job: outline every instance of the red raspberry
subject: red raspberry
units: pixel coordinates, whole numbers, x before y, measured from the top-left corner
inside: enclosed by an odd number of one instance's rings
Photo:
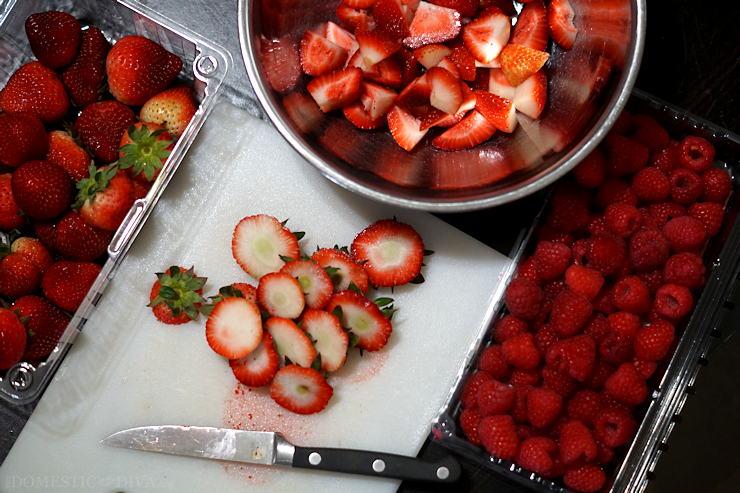
[[[669,240],[674,251],[678,253],[693,250],[699,247],[704,241],[706,234],[703,224],[698,220],[688,216],[683,216],[669,220],[663,228],[663,232],[668,240]]]
[[[667,148],[671,140],[669,135],[665,128],[655,120],[647,115],[639,114],[632,117],[632,126],[637,128],[628,136],[639,142],[648,148],[650,152],[656,152],[661,150]]]
[[[592,214],[589,222],[586,227],[587,231],[592,235],[599,233],[606,232],[611,232],[608,226],[605,218],[603,214]]]
[[[463,389],[461,396],[461,406],[465,409],[478,407],[477,400],[477,395],[479,387],[485,382],[493,380],[492,376],[482,371],[477,371],[470,376]]]
[[[551,311],[552,305],[552,299],[546,296],[543,300],[539,313],[536,317],[528,321],[531,328],[533,332],[540,330],[547,320]]]
[[[604,384],[604,389],[615,399],[626,404],[634,406],[638,405],[645,401],[648,391],[646,382],[642,376],[631,363],[622,363],[614,373],[608,378]],[[608,443],[602,440],[604,443]]]
[[[627,204],[610,204],[605,210],[604,215],[607,225],[612,232],[622,237],[626,238],[631,236],[643,226],[643,218],[641,213],[635,206]]]
[[[680,144],[677,142],[672,140],[668,146],[664,149],[651,155],[648,165],[655,168],[667,175],[672,171],[680,166],[678,158],[678,149]]]
[[[598,346],[603,339],[609,334],[610,328],[605,315],[599,312],[594,312],[583,330],[583,333],[592,339],[597,346]]]
[[[638,208],[643,217],[643,228],[650,229],[660,229],[656,221],[650,213],[649,208],[647,206]]]
[[[553,299],[557,297],[560,293],[568,287],[564,275],[561,275],[554,279],[548,281],[544,283],[542,287],[546,297],[546,299]]]
[[[681,285],[686,287],[691,290],[695,290],[704,285],[706,268],[703,263],[702,257],[693,252],[683,252],[671,256],[666,262],[663,274],[666,283]]]
[[[606,155],[608,155],[606,169],[608,175],[618,177],[630,174],[635,173],[645,166],[649,158],[649,150],[642,144],[630,138],[619,135],[608,135],[605,140]]]
[[[549,324],[546,324],[538,330],[534,336],[534,342],[541,359],[545,358],[548,350],[559,340],[558,336]]]
[[[571,253],[572,261],[573,265],[584,265],[588,262],[585,258],[586,252],[588,248],[588,240],[584,238],[576,241],[571,249]]]
[[[530,386],[520,386],[515,388],[515,395],[514,402],[509,412],[509,413],[517,423],[528,423],[526,403],[527,397],[532,387]]]
[[[521,450],[521,441],[538,436],[537,432],[532,426],[528,425],[520,424],[516,424],[517,431],[517,435],[520,440],[520,452]]]
[[[597,147],[587,156],[573,169],[572,173],[577,182],[584,187],[589,188],[595,188],[599,186],[603,180],[606,174],[606,160],[601,150]]]
[[[605,408],[598,412],[594,420],[594,436],[598,442],[610,447],[617,447],[627,442],[632,436],[636,424],[634,418],[629,414],[623,410],[616,408]]]
[[[536,269],[539,277],[544,280],[550,280],[564,273],[571,260],[571,252],[569,247],[561,243],[557,242],[543,241],[539,242],[534,253]]]
[[[562,375],[566,375],[579,381],[584,381],[592,371],[596,355],[596,344],[587,334],[581,334],[571,338],[559,341],[548,350],[546,358],[546,364],[548,368]]]
[[[493,333],[494,340],[500,344],[506,340],[514,336],[528,331],[529,328],[526,321],[523,319],[510,314],[506,314],[496,324],[494,328],[494,335]]]
[[[617,118],[614,124],[610,130],[609,129],[608,135],[616,134],[621,135],[625,135],[631,129],[632,125],[632,116],[627,110],[623,110]]]
[[[688,209],[688,215],[693,218],[698,220],[703,224],[707,238],[714,237],[720,230],[724,216],[724,210],[722,205],[714,202],[697,202],[690,205]]]
[[[648,207],[651,217],[656,221],[658,228],[662,228],[667,222],[669,220],[673,218],[687,215],[685,206],[674,202],[660,202],[662,203],[650,204]]]
[[[539,388],[532,388],[528,393],[526,401],[527,413],[528,420],[535,428],[544,428],[551,424],[562,410],[563,401],[561,396],[556,391]]]
[[[498,344],[493,344],[489,346],[481,353],[478,364],[478,370],[486,373],[496,379],[501,380],[505,379],[509,374],[511,370],[510,366],[506,361],[503,354],[503,348]]]
[[[635,270],[639,272],[648,272],[662,268],[670,253],[671,243],[664,233],[659,230],[643,228],[631,237],[629,243],[629,257]]]
[[[550,316],[550,324],[557,335],[562,338],[567,337],[571,337],[583,327],[590,317],[593,310],[591,303],[582,295],[569,289],[565,289],[555,298]]]
[[[505,414],[512,405],[515,391],[511,385],[504,384],[494,379],[483,383],[479,386],[477,398],[479,412],[482,417],[493,415]]]
[[[602,359],[597,357],[591,374],[583,384],[583,388],[595,391],[601,389],[607,378],[613,374],[616,368]]]
[[[565,414],[568,419],[581,421],[586,426],[591,427],[596,415],[602,408],[601,399],[598,393],[592,390],[581,390],[565,403]]]
[[[640,272],[636,274],[640,279],[648,288],[650,293],[653,298],[658,288],[665,284],[662,270],[658,269],[651,272]]]
[[[511,314],[525,319],[530,319],[536,317],[539,312],[544,296],[544,294],[540,287],[528,280],[521,278],[514,278],[508,285],[505,296],[505,302],[508,309]]]
[[[621,265],[613,272],[608,276],[612,281],[616,281],[626,276],[633,274],[634,268],[632,263],[628,256],[626,257]]]
[[[510,415],[496,415],[494,416],[488,416],[482,419],[478,427],[478,433],[484,447],[490,454],[499,459],[510,461],[514,459],[518,451],[519,445],[519,440],[517,435],[516,426],[513,419]]]
[[[570,465],[578,460],[588,462],[595,461],[597,453],[597,446],[591,431],[587,428],[585,424],[578,420],[570,420],[563,425],[560,431],[559,443],[561,458],[564,464]]]
[[[645,167],[633,176],[632,181],[632,187],[636,196],[642,201],[651,203],[661,201],[666,199],[670,193],[671,189],[671,184],[667,176],[661,171],[653,167]]]
[[[616,203],[625,203],[637,206],[638,202],[637,197],[628,182],[623,179],[607,176],[598,188],[596,196],[594,198],[594,205],[604,210],[609,204]]]
[[[551,478],[555,476],[556,462],[558,455],[558,444],[553,440],[546,437],[533,436],[525,439],[521,442],[516,460],[517,465],[523,468],[546,478]]]
[[[546,367],[541,370],[543,382],[541,388],[553,391],[557,393],[564,399],[566,399],[573,395],[579,389],[576,381],[570,377],[559,373]]]
[[[670,348],[675,336],[675,331],[673,325],[666,321],[661,320],[652,323],[642,328],[635,337],[634,348],[636,356],[641,359],[651,361],[657,361],[665,357]]]
[[[704,184],[703,193],[701,199],[705,201],[724,204],[732,190],[732,182],[730,176],[725,170],[718,168],[711,168],[700,175]]]
[[[565,282],[570,289],[583,295],[590,301],[594,299],[601,289],[604,283],[604,277],[598,272],[587,267],[576,265],[572,265],[565,270]]]
[[[478,428],[482,418],[477,408],[469,408],[462,411],[459,420],[461,428],[470,443],[477,446],[483,445],[478,433]]]
[[[600,233],[589,238],[585,255],[588,267],[592,268],[603,275],[607,275],[612,273],[622,265],[627,254],[627,249],[626,244],[623,238],[612,233]]]
[[[606,474],[600,466],[592,464],[587,464],[579,467],[571,468],[567,469],[563,477],[564,483],[569,487],[583,493],[592,493],[601,489],[606,481]]]
[[[625,311],[619,311],[608,316],[607,318],[609,326],[612,330],[623,338],[629,340],[633,340],[641,326],[640,317],[632,313]]]
[[[513,337],[509,339],[502,344],[503,352],[506,362],[515,367],[521,369],[527,369],[537,367],[540,359],[538,351],[534,345],[533,335],[528,332]]]
[[[614,449],[601,443],[597,441],[597,458],[596,462],[601,465],[605,465],[611,462],[614,457]]]
[[[652,301],[647,287],[637,276],[631,275],[622,278],[614,284],[611,294],[612,296],[612,301],[617,308],[621,310],[637,314],[641,314],[649,312],[652,307]]]
[[[678,152],[679,161],[682,167],[686,168],[698,173],[701,173],[709,169],[713,163],[715,154],[715,150],[711,143],[705,139],[697,136],[687,136],[681,141]]]
[[[520,278],[525,279],[541,287],[542,282],[537,273],[534,255],[530,255],[521,265],[517,275]]]
[[[697,201],[703,192],[703,182],[701,177],[695,172],[685,168],[678,168],[670,173],[669,178],[671,186],[670,198],[676,202],[682,204],[687,205]]]
[[[671,284],[666,284],[657,290],[654,302],[654,310],[659,314],[670,319],[680,319],[690,311],[693,303],[693,297],[689,289],[683,286]]]
[[[547,219],[547,224],[559,231],[567,233],[573,232],[586,224],[590,218],[588,201],[582,193],[560,192],[554,195],[550,207]]]
[[[631,362],[645,380],[651,377],[657,369],[657,363],[654,361],[647,360],[640,358],[636,355]]]
[[[515,387],[520,386],[536,386],[540,384],[541,378],[541,369],[538,367],[524,370],[522,369],[514,369],[511,374],[509,381],[510,384]]]
[[[615,332],[611,332],[600,342],[598,350],[599,358],[604,361],[614,366],[618,366],[625,362],[630,361],[634,353],[632,340],[624,337]]]
[[[545,223],[540,228],[537,234],[537,242],[548,241],[561,243],[570,248],[575,241],[573,234],[559,231]]]
[[[612,285],[606,281],[604,285],[597,296],[592,301],[592,305],[594,309],[599,311],[607,315],[617,311],[611,300],[611,293]]]

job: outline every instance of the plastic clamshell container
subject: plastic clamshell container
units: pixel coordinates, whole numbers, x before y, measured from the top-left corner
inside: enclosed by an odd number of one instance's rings
[[[176,81],[193,87],[198,109],[188,126],[177,142],[165,165],[145,198],[137,200],[115,234],[108,248],[108,255],[101,272],[73,317],[55,349],[45,361],[37,364],[21,362],[0,375],[0,397],[19,404],[33,401],[41,395],[95,306],[164,190],[179,166],[217,100],[232,61],[228,51],[144,5],[131,0],[22,0],[0,0],[0,87],[4,87],[11,75],[22,65],[34,60],[25,32],[24,25],[26,18],[33,13],[54,10],[69,12],[84,26],[97,26],[111,43],[127,35],[139,35],[153,40],[183,60],[183,68]]]
[[[602,491],[638,493],[645,490],[648,483],[648,473],[653,471],[702,364],[706,362],[711,351],[719,343],[716,329],[725,312],[722,308],[733,292],[740,270],[740,223],[737,219],[740,208],[740,187],[737,174],[740,161],[740,136],[641,91],[634,90],[625,109],[632,114],[647,114],[661,123],[676,141],[688,135],[696,135],[711,141],[716,151],[714,166],[724,168],[733,177],[733,189],[727,205],[722,229],[709,243],[704,253],[704,262],[707,267],[707,282],[689,320],[676,327],[676,338],[671,351],[648,382],[648,399],[634,410],[638,426],[633,440],[615,450],[615,459],[606,467],[607,485]],[[432,423],[431,440],[484,466],[507,481],[534,492],[572,492],[559,480],[555,481],[543,478],[512,463],[490,455],[483,448],[469,444],[457,421],[462,410],[460,400],[465,383],[476,369],[479,356],[492,340],[494,325],[505,312],[504,293],[509,281],[515,277],[518,267],[532,250],[536,240],[536,233],[549,205],[548,192],[543,192],[544,206],[535,219],[533,226],[524,229],[509,256],[513,259],[512,267],[493,295],[489,311],[491,315],[489,326],[483,329],[470,350],[445,403]]]

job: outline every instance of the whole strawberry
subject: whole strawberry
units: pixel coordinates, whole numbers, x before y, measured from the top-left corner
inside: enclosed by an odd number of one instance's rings
[[[183,86],[167,90],[156,95],[147,101],[142,107],[140,113],[140,121],[157,123],[161,125],[168,131],[170,135],[176,139],[181,136],[197,110],[197,105],[194,99],[192,91],[189,87]]]
[[[91,262],[75,262],[62,260],[56,263],[44,274],[41,285],[44,295],[59,308],[72,312],[76,311],[101,271],[101,266]]]
[[[80,134],[85,147],[97,158],[107,163],[115,161],[118,157],[118,150],[123,134],[135,120],[135,113],[127,106],[117,101],[106,100],[91,104],[82,111],[75,124],[76,129]]]
[[[29,295],[17,299],[14,303],[12,309],[17,310],[20,317],[26,317],[25,326],[27,333],[27,343],[22,358],[24,360],[39,360],[48,356],[53,350],[70,321],[70,317],[48,300],[39,296]]]
[[[63,84],[54,71],[37,61],[33,61],[22,66],[11,76],[6,85],[0,92],[0,110],[9,113],[29,112],[33,114],[44,123],[53,123],[62,119],[68,113],[70,104],[68,96]]]
[[[48,146],[44,125],[37,117],[30,113],[0,113],[0,133],[3,137],[0,141],[0,163],[13,167],[17,167],[29,161],[43,158]]]
[[[149,99],[165,89],[174,81],[182,68],[183,63],[181,59],[150,39],[139,36],[125,36],[117,41],[109,53],[106,60],[109,89],[114,98],[122,103],[133,106],[143,105]]]
[[[10,246],[11,252],[21,254],[35,265],[42,275],[50,268],[54,261],[48,249],[36,238],[28,236],[20,236],[13,240]]]
[[[54,220],[40,220],[34,221],[35,235],[49,250],[68,260],[79,261],[93,261],[99,258],[107,252],[107,248],[114,232],[101,229],[88,225],[78,212],[70,210]]]
[[[106,73],[105,63],[107,55],[111,47],[110,44],[99,29],[91,26],[83,33],[80,49],[73,63],[62,72],[61,77],[73,103],[81,109],[101,99]]]
[[[32,293],[41,285],[41,273],[35,264],[20,253],[11,253],[0,260],[0,296],[13,300]]]
[[[4,308],[0,308],[0,370],[8,369],[20,361],[26,346],[27,338],[26,330],[16,314]]]
[[[11,173],[0,174],[0,229],[9,230],[22,227],[27,223],[27,215],[20,214],[20,210],[13,196],[11,183],[12,175]]]
[[[73,138],[68,132],[61,130],[52,130],[47,134],[48,148],[45,159],[62,167],[72,178],[75,182],[80,180],[89,176],[89,167],[92,162],[92,158],[81,146],[81,139],[78,144],[78,139]]]
[[[58,68],[67,65],[73,61],[80,46],[82,35],[81,25],[73,16],[65,12],[55,11],[47,11],[30,15],[25,21],[25,29],[31,49],[35,57],[44,65],[50,68]]]
[[[169,133],[159,124],[146,122],[140,122],[131,126],[124,134],[120,144],[119,161],[119,168],[125,169],[128,176],[139,181],[152,181],[158,175],[174,146],[173,140]]]
[[[105,230],[114,231],[118,228],[133,204],[135,199],[132,181],[124,172],[114,165],[95,170],[94,164],[90,166],[90,178],[84,179],[77,183],[78,192],[76,202],[72,205],[73,209],[79,209],[81,215],[86,222],[92,226]]]
[[[202,290],[207,278],[195,276],[193,268],[187,270],[173,265],[163,273],[157,273],[157,279],[154,283],[150,295],[150,302],[147,306],[151,307],[156,318],[165,324],[178,325],[197,319],[198,314],[197,307],[206,301],[202,296]]]
[[[55,217],[62,213],[71,203],[73,190],[72,181],[66,171],[58,165],[45,160],[36,160],[27,162],[18,168],[13,174],[11,180],[12,191],[16,202],[23,212],[33,218],[46,219]]]

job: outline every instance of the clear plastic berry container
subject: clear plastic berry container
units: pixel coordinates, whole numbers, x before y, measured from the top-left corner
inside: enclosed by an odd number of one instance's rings
[[[183,68],[177,79],[193,88],[198,110],[175,146],[165,166],[153,184],[147,196],[136,201],[111,241],[102,270],[50,356],[40,363],[21,362],[8,370],[0,372],[0,397],[14,403],[28,403],[39,397],[51,379],[106,287],[190,147],[224,87],[223,83],[232,63],[232,59],[228,51],[146,6],[135,1],[123,0],[78,0],[72,1],[50,0],[0,0],[0,88],[4,86],[16,69],[34,59],[25,34],[24,24],[27,17],[33,13],[54,10],[69,12],[84,26],[97,26],[110,42],[127,35],[140,35],[153,40],[183,60]]]
[[[725,169],[733,179],[732,192],[726,207],[722,230],[710,240],[702,256],[707,270],[707,281],[688,320],[676,326],[676,337],[669,353],[661,362],[656,372],[648,380],[648,396],[645,402],[635,409],[636,429],[634,439],[615,449],[615,457],[604,469],[608,478],[602,491],[619,492],[637,492],[644,491],[687,398],[693,391],[693,384],[701,366],[706,365],[710,353],[721,343],[721,333],[716,329],[725,313],[724,307],[733,292],[740,269],[740,225],[736,219],[740,209],[738,175],[738,164],[740,160],[740,136],[638,90],[634,90],[625,109],[632,114],[646,114],[661,123],[675,141],[689,135],[701,136],[711,142],[716,150],[714,166]],[[538,229],[544,220],[551,192],[542,193],[544,205],[531,226],[523,230],[509,255],[513,262],[510,270],[497,288],[490,303],[488,328],[482,329],[475,343],[471,348],[445,403],[432,424],[431,440],[478,463],[506,481],[531,491],[552,492],[572,492],[560,479],[549,480],[505,460],[498,459],[479,447],[469,443],[458,421],[462,409],[461,396],[466,382],[476,370],[480,354],[492,342],[494,325],[505,312],[504,295],[507,283],[516,276],[518,267],[533,249]]]

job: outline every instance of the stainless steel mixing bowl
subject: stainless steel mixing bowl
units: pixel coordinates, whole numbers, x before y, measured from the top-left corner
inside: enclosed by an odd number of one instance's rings
[[[556,181],[589,154],[607,134],[625,105],[637,77],[644,43],[646,9],[645,0],[570,0],[576,14],[574,21],[579,29],[573,49],[566,51],[551,42],[549,59],[544,68],[548,77],[548,102],[540,118],[533,122],[523,118],[514,134],[498,132],[487,142],[469,150],[453,152],[437,150],[430,142],[442,129],[433,129],[412,152],[403,151],[393,140],[388,130],[365,131],[352,126],[339,110],[314,118],[291,114],[285,109],[308,95],[306,88],[309,78],[301,72],[298,55],[301,36],[306,30],[329,20],[338,22],[335,11],[341,0],[239,0],[238,19],[241,49],[252,87],[270,119],[286,140],[308,161],[329,179],[343,187],[366,197],[403,207],[436,212],[459,212],[486,208],[510,202],[531,194]]]

